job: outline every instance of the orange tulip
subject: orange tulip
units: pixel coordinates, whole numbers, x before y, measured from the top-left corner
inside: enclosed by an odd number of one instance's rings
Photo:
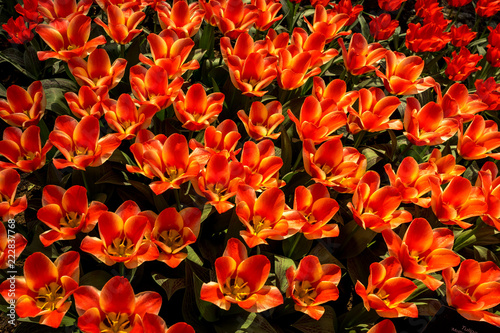
[[[212,25],[213,27],[217,26],[217,22],[219,13],[222,10],[227,7],[227,0],[209,0],[207,1],[203,0],[199,0],[200,6],[204,9],[205,13],[204,19],[206,23]]]
[[[283,299],[281,293],[277,287],[270,285],[264,285],[269,276],[271,265],[270,261],[263,255],[256,255],[248,257],[246,249],[243,243],[235,238],[230,238],[222,257],[217,258],[215,262],[215,268],[218,282],[203,283],[200,295],[201,300],[210,302],[225,310],[229,310],[232,304],[238,304],[240,307],[249,312],[261,312],[275,307],[283,303]]]
[[[275,30],[271,28],[268,32],[264,40],[255,41],[254,48],[255,52],[262,52],[264,56],[273,56],[278,57],[280,51],[287,48],[289,43],[290,37],[288,33],[284,32],[277,34]],[[235,49],[236,52],[236,46]]]
[[[36,252],[29,256],[24,263],[24,277],[15,277],[15,296],[10,291],[11,280],[4,281],[0,286],[0,292],[4,298],[8,303],[15,302],[15,309],[19,318],[36,317],[40,316],[39,323],[54,328],[58,328],[63,318],[70,307],[71,303],[68,299],[78,287],[80,271],[79,267],[80,255],[74,251],[69,251],[59,256],[54,263],[46,256],[40,252]]]
[[[258,18],[255,22],[255,27],[257,30],[264,31],[268,30],[273,24],[281,19],[283,15],[276,16],[282,7],[281,3],[276,0],[251,0],[251,4],[257,8]]]
[[[391,116],[397,109],[401,103],[398,97],[392,96],[386,96],[380,88],[372,87],[368,89],[363,88],[359,91],[358,112],[351,107],[348,108],[350,114],[347,120],[347,126],[350,133],[355,134],[363,130],[370,132],[377,132],[389,129],[396,130],[403,130],[403,123],[398,119],[389,119]]]
[[[217,117],[222,110],[224,99],[225,97],[223,93],[213,93],[207,96],[205,90],[201,84],[195,84],[190,86],[185,96],[181,89],[181,91],[177,98],[173,104],[175,113],[179,121],[183,123],[183,127],[191,131],[198,131],[206,128],[217,119]]]
[[[336,4],[332,4],[335,10],[339,13],[344,13],[348,15],[349,16],[349,20],[347,21],[345,25],[349,26],[355,22],[359,15],[363,10],[363,6],[359,4],[354,6],[353,8],[351,0],[341,0]]]
[[[481,188],[475,186],[473,187],[468,179],[458,176],[454,177],[443,191],[438,180],[434,178],[429,178],[432,191],[431,206],[434,213],[441,223],[449,225],[457,225],[464,229],[468,228],[473,225],[463,220],[476,216],[480,216],[486,212],[488,207],[485,197]]]
[[[104,332],[134,332],[143,333],[143,324],[148,327],[155,321],[154,317],[149,317],[145,314],[157,315],[161,309],[162,298],[160,294],[151,291],[147,291],[134,295],[134,291],[130,283],[126,278],[119,276],[115,276],[108,281],[103,287],[101,291],[92,286],[82,286],[77,289],[74,294],[76,308],[79,315],[78,322],[78,327],[83,333]]]
[[[359,33],[354,33],[349,44],[349,50],[347,51],[341,37],[338,41],[342,49],[342,54],[346,70],[354,76],[361,75],[375,70],[375,64],[384,57],[387,50],[378,43],[374,43],[368,44],[363,35]]]
[[[174,2],[173,5],[166,3],[158,4],[157,9],[158,17],[160,21],[160,25],[163,30],[167,29],[172,30],[181,38],[189,38],[194,36],[198,31],[204,18],[205,12],[197,1],[190,4],[185,0],[179,0]]]
[[[282,106],[280,102],[276,101],[270,102],[265,105],[258,101],[252,103],[249,115],[246,114],[244,110],[238,111],[237,115],[242,122],[248,135],[252,138],[257,141],[267,138],[275,140],[279,137],[281,133],[271,133],[284,121],[285,117],[282,113]]]
[[[401,95],[410,95],[420,93],[436,85],[435,80],[429,76],[424,78],[418,79],[424,68],[424,62],[419,56],[413,56],[407,57],[402,53],[387,51],[385,55],[386,63],[386,73],[384,74],[377,69],[376,74],[383,80],[385,88],[392,94]]]
[[[211,156],[206,167],[206,170],[202,170],[198,179],[195,178],[191,181],[197,193],[203,196],[208,200],[206,204],[210,204],[215,207],[218,213],[222,214],[230,209],[235,205],[228,201],[228,200],[235,195],[238,185],[243,182],[244,176],[244,168],[242,163],[235,161],[229,161],[224,153],[216,153]]]
[[[401,224],[412,221],[412,216],[408,211],[402,210],[397,210],[402,201],[402,197],[398,189],[393,186],[385,186],[380,189],[380,176],[374,171],[368,171],[361,178],[358,183],[351,202],[346,205],[350,209],[357,224],[366,229],[368,228],[376,232],[380,232],[386,229],[391,229],[395,228]]]
[[[387,13],[384,13],[379,16],[371,16],[371,20],[369,24],[370,32],[371,36],[376,40],[386,40],[390,38],[394,33],[399,24],[398,20],[391,20],[391,16]]]
[[[485,196],[488,209],[482,216],[482,220],[489,225],[500,231],[500,177],[498,177],[498,167],[492,162],[488,160],[479,171],[475,186],[481,188]]]
[[[40,14],[49,22],[53,21],[57,19],[70,19],[79,14],[87,15],[88,12],[93,2],[89,0],[80,0],[77,5],[76,0],[54,0],[52,1],[40,1],[37,9]]]
[[[105,116],[106,121],[111,129],[118,133],[117,136],[120,140],[130,139],[136,136],[137,132],[141,129],[149,128],[152,118],[159,110],[157,106],[146,102],[137,108],[130,95],[125,94],[121,94],[117,102],[112,104],[106,111]]]
[[[482,56],[478,54],[472,54],[466,47],[462,47],[459,53],[453,50],[452,57],[453,58],[443,57],[447,64],[447,69],[446,67],[445,74],[450,80],[455,81],[462,81],[466,79],[471,73],[481,70],[483,68],[480,66],[476,67],[478,63],[482,58]]]
[[[327,264],[321,265],[319,259],[315,256],[309,255],[302,258],[296,271],[292,265],[286,270],[286,277],[288,282],[287,297],[291,297],[295,304],[295,310],[300,311],[317,320],[323,316],[325,309],[321,304],[339,299],[339,292],[337,286],[341,277],[341,270],[337,265],[331,264]]]
[[[9,127],[4,130],[3,135],[3,139],[0,143],[0,154],[11,162],[0,161],[0,167],[5,169],[8,168],[17,168],[24,172],[32,172],[41,168],[45,165],[46,159],[46,155],[52,147],[52,145],[48,140],[42,148],[40,137],[40,128],[34,125],[30,125],[24,132],[20,129],[15,127]]]
[[[279,171],[283,165],[281,157],[275,155],[275,148],[273,142],[269,138],[258,143],[257,144],[251,141],[245,142],[242,152],[240,161],[243,166],[245,175],[244,178],[244,182],[256,190],[272,188],[273,187],[280,187],[286,185],[283,181],[279,179]]]
[[[118,207],[115,213],[107,211],[100,214],[98,218],[98,226],[100,238],[87,236],[82,241],[80,247],[82,251],[92,254],[100,261],[110,266],[116,263],[123,263],[127,268],[131,269],[136,267],[147,261],[151,261],[157,259],[159,255],[158,249],[153,244],[150,240],[145,239],[145,233],[149,227],[148,213],[142,212],[136,203],[132,200],[128,200]]]
[[[169,189],[178,189],[182,183],[186,182],[197,176],[200,170],[200,165],[194,158],[190,158],[189,154],[189,150],[186,138],[180,134],[173,134],[168,137],[160,135],[144,143],[140,142],[134,143],[130,148],[139,167],[127,165],[127,171],[132,172],[141,173],[150,178],[158,177],[161,180],[150,183],[150,187],[157,196]]]
[[[66,62],[72,58],[77,57],[84,58],[97,48],[98,46],[106,43],[106,38],[101,35],[89,41],[91,26],[91,18],[79,13],[70,20],[64,19],[59,19],[47,24],[40,24],[36,27],[36,31],[40,36],[50,47],[54,51],[38,51],[38,57],[41,62],[50,58],[55,58],[60,59]]]
[[[443,97],[441,94],[441,89],[437,84],[436,88],[438,95],[438,104],[442,107],[444,118],[452,118],[466,122],[471,121],[476,113],[483,111],[488,109],[488,105],[482,101],[478,95],[474,94],[469,94],[466,86],[459,83],[454,83],[447,91]]]
[[[308,187],[300,186],[295,189],[293,209],[284,212],[285,217],[289,215],[298,213],[302,216],[303,222],[300,232],[308,239],[317,239],[331,237],[337,237],[339,234],[339,227],[336,223],[327,224],[339,210],[339,206],[336,200],[330,197],[330,193],[324,184],[313,184]]]
[[[345,81],[338,79],[333,80],[326,86],[324,81],[321,77],[317,76],[313,78],[313,88],[312,95],[315,96],[321,103],[325,100],[331,100],[335,104],[337,109],[341,110],[347,113],[349,109],[357,100],[359,95],[358,91],[354,91],[346,92],[346,85]]]
[[[466,168],[461,165],[457,165],[455,158],[451,153],[443,157],[439,150],[435,148],[432,152],[427,163],[431,165],[436,170],[436,174],[440,179],[442,184],[448,183],[452,179],[456,176],[458,176],[465,172]]]
[[[16,85],[10,85],[7,89],[6,96],[8,100],[0,99],[0,117],[7,123],[12,126],[27,128],[32,125],[37,125],[40,120],[43,116],[45,112],[46,102],[46,97],[41,81],[35,81],[26,90]]]
[[[105,109],[109,109],[114,102],[109,98],[108,89],[106,86],[101,87],[94,90],[87,86],[82,86],[79,91],[78,95],[72,92],[67,92],[64,96],[74,116],[80,119],[85,116],[91,115],[98,119],[105,113]]]
[[[83,187],[75,185],[66,190],[61,187],[54,185],[48,185],[44,187],[42,197],[42,206],[37,213],[37,218],[52,229],[41,234],[40,239],[44,246],[49,246],[56,241],[75,239],[78,232],[88,233],[94,228],[100,215],[108,209],[105,205],[97,201],[92,201],[89,206],[87,196],[87,190]]]
[[[339,12],[334,9],[325,9],[324,5],[315,5],[315,10],[312,24],[304,15],[304,20],[307,25],[309,29],[312,33],[317,32],[322,34],[326,38],[326,43],[330,43],[334,39],[340,36],[348,35],[352,32],[348,31],[340,32],[344,27],[349,26],[348,22],[350,18],[348,14]]]
[[[384,319],[384,320],[373,326],[367,333],[397,333],[397,332],[393,323],[388,319]]]
[[[150,313],[146,313],[143,318],[144,331],[154,333],[195,333],[195,330],[188,324],[184,322],[179,322],[173,325],[168,328],[164,320],[158,315]]]
[[[0,269],[5,270],[12,267],[13,263],[17,260],[25,248],[28,243],[26,239],[19,233],[8,233],[3,223],[0,223]]]
[[[125,45],[131,42],[132,39],[142,32],[142,29],[136,29],[139,23],[145,19],[146,15],[143,11],[124,10],[113,4],[107,6],[106,11],[108,22],[107,26],[100,18],[96,18],[94,21],[103,28],[106,32],[116,43]]]
[[[415,303],[405,303],[404,300],[410,296],[417,287],[413,282],[408,279],[401,277],[402,269],[401,265],[395,257],[388,257],[379,263],[375,262],[370,265],[370,274],[368,278],[368,283],[367,288],[358,280],[355,287],[356,292],[363,300],[364,305],[367,310],[374,309],[379,316],[387,318],[405,317],[418,318],[418,311]]]
[[[266,61],[269,63],[274,63],[277,56],[272,53],[274,45],[272,43],[270,37],[266,37],[266,40],[254,41],[252,37],[247,32],[240,34],[233,46],[230,37],[222,37],[220,40],[220,49],[225,63],[228,64],[228,56],[235,56],[243,61],[247,59],[250,54],[255,53],[260,53],[265,58],[270,58]],[[288,45],[288,38],[283,44],[283,48]],[[271,29],[268,33],[270,36],[274,30]]]
[[[487,311],[486,310],[497,306],[500,302],[500,270],[496,264],[490,261],[480,263],[472,259],[468,259],[463,261],[456,273],[451,267],[444,270],[442,274],[446,285],[446,297],[448,305],[455,307],[457,312],[467,319],[477,321],[485,321],[496,326],[500,326],[500,316]]]
[[[308,139],[303,142],[303,153],[304,167],[307,173],[312,177],[315,182],[320,183],[332,188],[336,191],[342,193],[353,193],[359,180],[365,172],[367,163],[366,157],[356,149],[351,147],[343,148],[340,136],[336,136],[322,144],[317,150],[312,140]]]
[[[172,268],[176,268],[187,256],[186,246],[194,243],[198,236],[200,229],[200,224],[201,212],[198,208],[191,207],[183,209],[179,212],[174,208],[167,208],[162,211],[155,220],[153,229],[151,233],[151,239],[154,243],[160,249],[160,253],[157,259],[163,262]]]
[[[459,123],[456,119],[448,118],[444,118],[444,113],[442,107],[438,104],[434,102],[429,102],[422,109],[419,102],[416,98],[408,97],[404,117],[404,134],[410,142],[418,146],[429,145],[438,145],[450,139],[458,131]]]
[[[80,57],[71,58],[68,62],[68,66],[71,73],[80,86],[88,86],[95,90],[101,87],[106,86],[109,90],[115,87],[120,81],[124,75],[127,63],[126,59],[118,58],[111,64],[109,57],[105,49],[95,49],[89,56],[87,62]]]
[[[393,230],[387,229],[381,232],[388,247],[389,255],[397,258],[402,266],[404,276],[420,280],[430,289],[434,291],[444,283],[429,274],[437,272],[447,268],[457,266],[460,262],[460,257],[452,251],[454,240],[454,236],[452,230],[445,228],[432,228],[427,220],[423,218],[416,218],[409,226],[402,240]]]
[[[329,135],[341,127],[345,125],[347,121],[347,117],[344,111],[338,109],[336,104],[333,99],[324,99],[321,103],[313,96],[307,96],[302,105],[299,120],[289,109],[288,112],[289,118],[294,122],[301,141],[304,141],[308,139],[312,140],[315,144],[321,143],[327,140],[337,137]]]
[[[481,115],[476,115],[471,123],[465,132],[463,130],[463,125],[461,121],[460,125],[458,139],[457,150],[460,156],[467,160],[482,159],[482,158],[491,157],[496,159],[500,159],[500,153],[487,153],[490,151],[499,147],[500,147],[500,134],[498,131],[498,124],[493,120],[485,120]]]
[[[259,19],[259,13],[257,9],[254,5],[246,4],[241,0],[227,0],[227,5],[224,7],[218,7],[218,10],[216,18],[217,25],[220,31],[227,37],[231,39],[236,39],[241,33],[248,32],[249,28]]]
[[[26,210],[27,206],[27,200],[26,195],[16,199],[16,194],[17,188],[20,182],[20,176],[16,170],[10,169],[5,169],[0,171],[0,217],[3,222],[5,222],[13,218],[18,214]]]
[[[277,77],[276,62],[277,58],[271,57],[264,58],[260,53],[250,53],[246,59],[241,59],[237,56],[233,55],[228,56],[227,63],[231,80],[234,86],[246,96],[251,96],[262,97],[267,91],[261,90],[268,86]]]
[[[121,140],[115,135],[109,134],[99,139],[99,120],[92,116],[85,116],[79,122],[69,116],[64,115],[58,117],[55,123],[54,130],[50,133],[49,138],[50,142],[61,152],[65,159],[53,159],[54,166],[59,169],[70,167],[77,169],[82,170],[89,166],[99,166],[109,159],[116,148],[121,144]]]

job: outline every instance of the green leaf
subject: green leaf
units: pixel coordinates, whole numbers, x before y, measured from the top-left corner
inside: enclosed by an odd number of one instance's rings
[[[167,295],[167,299],[170,300],[170,299],[175,292],[186,287],[185,279],[183,278],[168,278],[160,274],[156,273],[152,275],[152,276],[156,283],[162,287],[165,291]]]
[[[291,237],[284,240],[282,243],[283,252],[286,256],[295,260],[301,259],[304,255],[308,253],[311,248],[313,241],[306,238],[300,233],[298,233]]]
[[[332,255],[330,251],[321,243],[318,243],[309,253],[309,255],[313,255],[317,257],[320,260],[321,264],[334,264],[338,266],[342,269],[346,269],[344,265],[336,258]],[[332,238],[328,238],[324,240],[329,240]]]
[[[369,27],[365,19],[361,13],[359,16],[358,14],[358,18],[361,28],[361,32],[363,36],[367,40],[369,40],[370,36],[371,36],[370,33]]]
[[[193,250],[192,247],[188,246],[186,247],[188,254],[187,259],[191,260],[191,261],[200,266],[203,266],[203,261],[196,252],[196,251]]]
[[[350,258],[354,257],[358,255],[365,250],[367,246],[373,239],[377,234],[369,229],[363,229],[353,220],[346,224],[340,231],[340,235],[338,239],[341,244],[338,257],[341,258]]]
[[[127,181],[126,177],[126,173],[112,169],[112,170],[109,171],[98,180],[94,183],[97,184],[104,184],[123,185],[131,185]]]
[[[216,325],[215,328],[216,332],[221,333],[229,332],[244,333],[276,333],[276,331],[262,315],[255,313],[244,313],[230,319],[226,317],[223,325]]]
[[[280,126],[281,136],[281,145],[282,149],[281,154],[281,158],[283,162],[283,166],[280,172],[285,174],[287,173],[291,170],[292,164],[292,147],[290,139],[283,125]]]
[[[0,63],[3,62],[7,62],[9,63],[19,71],[23,74],[30,78],[37,81],[37,77],[36,77],[25,69],[24,66],[24,57],[22,53],[18,50],[13,48],[9,48],[0,52]]]
[[[194,289],[196,296],[196,302],[199,310],[203,318],[209,322],[213,322],[218,320],[217,311],[218,307],[211,303],[200,299],[200,293],[203,283],[203,282],[194,272],[193,277]]]
[[[337,320],[335,312],[332,307],[328,306],[324,306],[325,311],[322,317],[318,320],[316,320],[307,315],[304,315],[297,321],[292,325],[294,327],[300,331],[306,333],[335,333],[335,327],[337,324]]]
[[[109,273],[103,270],[95,270],[83,275],[80,279],[80,286],[87,285],[92,286],[100,290],[113,276]]]
[[[474,258],[478,261],[482,262],[489,261],[493,261],[496,265],[500,267],[500,261],[496,255],[490,250],[484,247],[476,245],[473,246],[474,250]]]
[[[286,278],[286,271],[291,267],[296,268],[295,262],[291,259],[286,257],[275,255],[275,271],[277,282],[278,287],[282,293],[286,293],[286,291],[288,287],[288,282]]]

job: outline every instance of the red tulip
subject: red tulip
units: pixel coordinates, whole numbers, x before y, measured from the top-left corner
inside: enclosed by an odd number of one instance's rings
[[[350,209],[357,224],[366,229],[368,228],[376,232],[380,232],[386,229],[391,229],[395,228],[401,224],[412,221],[412,216],[408,211],[402,210],[397,210],[403,200],[399,190],[393,186],[385,186],[380,189],[380,177],[375,171],[367,171],[359,181],[353,195],[352,201],[346,205]]]
[[[40,120],[43,116],[45,112],[46,102],[46,97],[41,81],[35,81],[28,87],[27,91],[16,85],[10,85],[7,89],[6,96],[8,100],[0,99],[0,117],[11,126],[21,127],[26,128],[32,125],[37,125]]]
[[[335,10],[339,13],[344,13],[348,15],[350,19],[346,22],[346,26],[349,26],[355,22],[363,8],[363,6],[359,4],[353,7],[352,4],[351,0],[341,0],[336,4],[332,4]]]
[[[11,282],[7,280],[0,285],[0,292],[7,302],[15,301],[15,308],[18,316],[22,318],[31,317],[40,317],[39,323],[53,328],[57,328],[72,304],[68,299],[78,287],[79,276],[80,272],[79,267],[79,263],[80,257],[77,251],[69,251],[59,256],[54,263],[50,259],[40,252],[36,252],[28,257],[24,263],[24,277],[15,277],[15,294],[13,298],[9,290]]]
[[[331,264],[327,264],[321,265],[319,259],[315,256],[309,255],[302,258],[296,271],[292,265],[286,270],[286,277],[288,282],[287,297],[291,297],[295,304],[295,310],[302,312],[317,320],[323,316],[325,309],[320,305],[330,301],[335,301],[339,296],[339,292],[337,286],[341,277],[341,270],[337,265]]]
[[[406,0],[378,0],[378,4],[381,9],[390,12],[398,10],[403,2],[406,2]]]
[[[51,229],[41,234],[40,239],[44,246],[49,246],[56,241],[75,239],[78,232],[89,233],[95,226],[99,217],[103,212],[107,211],[107,207],[103,203],[96,201],[92,201],[89,206],[87,196],[87,190],[83,187],[75,185],[66,190],[61,187],[54,185],[48,185],[43,188],[42,201],[43,207],[38,210],[37,214],[37,218]]]
[[[13,263],[17,260],[25,248],[28,243],[24,236],[19,233],[14,234],[10,232],[8,233],[3,223],[0,223],[0,269],[5,270],[12,267]]]
[[[361,75],[375,70],[375,64],[384,57],[387,50],[378,43],[374,43],[368,44],[363,35],[359,33],[354,33],[349,44],[349,51],[346,50],[343,40],[340,38],[338,41],[342,49],[342,54],[346,70],[354,76]]]
[[[269,259],[263,255],[256,255],[248,257],[245,246],[238,239],[232,238],[228,242],[225,250],[223,256],[216,259],[215,264],[215,268],[218,282],[203,283],[200,295],[201,300],[210,302],[225,310],[229,310],[231,304],[238,304],[240,307],[249,312],[261,312],[275,307],[283,303],[283,299],[281,293],[277,287],[264,284],[268,278],[271,266]]]
[[[397,332],[394,325],[389,319],[385,319],[372,327],[367,333],[397,333]]]
[[[30,41],[35,37],[32,31],[36,26],[37,24],[27,21],[26,21],[24,17],[20,16],[15,19],[10,17],[6,24],[2,24],[2,28],[7,33],[9,37],[8,42],[15,44],[24,44]],[[28,24],[28,26],[25,25]]]
[[[142,29],[136,29],[139,23],[145,19],[146,15],[143,11],[123,10],[119,7],[111,3],[106,9],[106,11],[108,22],[107,26],[100,18],[96,18],[94,21],[103,28],[106,32],[116,43],[125,45],[131,42],[132,39],[142,32]]]
[[[465,47],[477,36],[477,32],[472,31],[467,25],[468,24],[464,24],[458,27],[454,25],[451,26],[451,42],[453,46],[458,47]]]
[[[473,0],[447,0],[447,1],[450,6],[457,7],[461,7],[466,5],[470,3]]]
[[[497,159],[500,159],[500,153],[488,153],[492,150],[500,147],[500,132],[498,132],[498,126],[496,122],[492,120],[485,120],[481,115],[476,115],[465,132],[463,130],[463,125],[461,122],[458,136],[457,153],[465,159],[469,160],[480,159],[490,157]]]
[[[368,278],[368,283],[367,288],[358,280],[355,287],[356,292],[363,300],[364,305],[367,310],[374,309],[379,316],[387,318],[405,317],[418,318],[418,311],[415,303],[405,303],[404,300],[410,296],[417,287],[413,282],[408,279],[400,277],[402,272],[402,267],[398,260],[394,257],[388,257],[379,263],[375,262],[370,265],[370,274]]]
[[[244,110],[240,110],[237,114],[243,124],[248,135],[252,138],[257,141],[267,138],[275,140],[279,137],[281,133],[272,133],[283,121],[285,117],[282,113],[282,104],[278,101],[269,102],[265,105],[257,100],[251,104],[249,115],[246,114]]]
[[[496,84],[494,77],[490,77],[486,80],[479,79],[475,81],[476,91],[483,103],[487,104],[487,110],[500,110],[500,84]]]
[[[159,254],[157,249],[150,240],[145,239],[146,231],[150,231],[148,213],[142,212],[135,202],[129,200],[122,203],[115,213],[107,211],[102,213],[98,218],[98,226],[100,238],[86,236],[82,241],[80,247],[82,251],[92,254],[99,260],[109,266],[118,263],[123,263],[127,268],[131,269],[136,267],[147,261],[151,261],[157,259]]]
[[[500,1],[498,0],[479,0],[476,4],[475,10],[477,14],[478,15],[482,17],[490,17],[496,15],[500,10]]]
[[[151,313],[146,313],[143,318],[144,331],[150,333],[195,333],[195,330],[188,324],[184,322],[179,322],[167,328],[165,321],[159,316]]]
[[[451,60],[449,57],[443,57],[447,64],[447,67],[445,71],[445,75],[447,75],[450,80],[455,81],[462,81],[466,79],[471,73],[481,70],[483,68],[480,66],[476,67],[478,62],[482,59],[482,56],[478,54],[471,54],[468,48],[462,47],[457,55],[456,51],[453,51]]]
[[[181,38],[189,38],[194,36],[198,31],[204,18],[205,12],[197,1],[190,4],[185,0],[179,0],[181,1],[176,1],[171,5],[167,3],[162,3],[157,6],[157,10],[158,16],[162,30],[168,29],[174,31]]]
[[[38,11],[38,0],[25,0],[24,2],[23,0],[23,5],[17,4],[14,7],[16,11],[17,12],[24,17],[24,19],[28,22],[32,22],[36,24],[37,24],[43,21],[43,18]]]
[[[147,291],[135,295],[132,287],[126,278],[119,276],[115,276],[108,281],[103,287],[101,291],[92,286],[81,286],[74,293],[76,308],[79,315],[78,322],[78,328],[85,333],[102,332],[126,332],[127,330],[134,333],[153,332],[144,330],[143,324],[147,327],[152,324],[150,321],[154,323],[155,319],[151,317],[147,317],[146,314],[150,314],[157,315],[160,311],[162,300],[161,295],[155,292]]]
[[[473,225],[463,220],[476,216],[480,216],[486,212],[488,207],[483,191],[478,187],[473,187],[468,179],[458,176],[454,177],[443,191],[438,180],[434,178],[429,178],[432,191],[431,206],[434,213],[441,223],[449,225],[457,225],[465,229]]]
[[[151,239],[160,250],[157,260],[162,261],[172,268],[176,268],[187,256],[186,246],[194,243],[198,236],[200,229],[200,224],[201,212],[198,208],[190,207],[184,209],[179,212],[174,208],[167,208],[162,211],[155,220],[153,229],[151,233]]]
[[[409,22],[405,42],[408,49],[414,52],[435,52],[439,51],[445,47],[447,43],[451,41],[451,36],[449,32],[444,32],[443,27],[437,24],[431,23],[424,24],[422,27],[420,23],[414,24]]]
[[[0,216],[1,220],[5,222],[13,218],[18,214],[26,210],[27,206],[27,200],[26,195],[16,199],[16,194],[17,188],[20,182],[20,177],[17,171],[13,169],[5,169],[0,171]]]
[[[342,193],[353,193],[359,180],[365,172],[367,163],[365,156],[356,149],[351,147],[343,148],[340,136],[336,136],[322,144],[317,150],[315,147],[313,141],[309,139],[304,141],[303,146],[303,153],[304,167],[307,173],[312,177],[315,182],[323,184],[328,187],[332,187],[336,191]]]
[[[371,17],[371,20],[369,24],[370,29],[370,33],[375,40],[386,40],[390,38],[394,34],[395,30],[399,25],[399,22],[396,20],[391,20],[391,16],[387,13],[384,13],[377,17],[375,16]]]
[[[500,316],[487,311],[486,310],[497,306],[500,302],[500,270],[496,264],[490,261],[480,263],[471,259],[464,260],[456,272],[451,268],[448,268],[442,272],[444,282],[446,283],[446,297],[448,305],[452,306],[464,317],[469,320],[480,321],[485,321],[496,326],[500,326]]]
[[[454,240],[454,236],[452,230],[445,228],[432,228],[427,220],[423,218],[416,218],[409,226],[404,236],[403,240],[392,230],[387,229],[381,232],[388,247],[389,255],[397,258],[402,266],[404,276],[420,280],[431,290],[435,290],[444,283],[429,274],[437,272],[447,268],[457,266],[460,262],[460,257],[452,251]]]
[[[95,49],[89,56],[87,62],[80,57],[71,58],[68,62],[68,66],[71,73],[80,86],[88,86],[94,90],[106,86],[109,90],[115,87],[120,81],[124,75],[127,63],[126,59],[118,58],[111,64],[109,57],[105,49]]]

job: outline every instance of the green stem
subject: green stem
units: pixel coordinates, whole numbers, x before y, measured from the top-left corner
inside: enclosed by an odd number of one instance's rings
[[[478,230],[482,228],[484,224],[482,222],[480,218],[478,218],[475,226],[474,229],[470,230],[464,231],[456,238],[453,250],[457,252],[466,247],[476,242],[477,241],[476,237],[474,237],[477,231]]]
[[[459,14],[461,11],[461,6],[459,6],[456,11],[455,14],[454,18],[451,24],[447,27],[446,32],[451,30],[451,27],[455,25],[458,19],[459,15]]]
[[[300,153],[299,154],[299,155],[296,160],[292,168],[292,171],[295,171],[297,168],[299,164],[302,160],[303,156],[302,149]]]
[[[122,262],[120,262],[118,267],[119,269],[119,275],[123,277],[125,277],[126,273],[126,268],[124,263]]]
[[[397,15],[395,19],[397,21],[402,13],[403,10],[406,4],[406,0],[405,2],[403,2]]]
[[[89,189],[85,174],[85,170],[79,170],[81,171],[81,175],[83,180],[84,186],[87,190],[88,192],[89,190]]]
[[[292,257],[292,255],[301,239],[302,235],[303,234],[299,233],[294,236],[295,238],[293,243],[287,256],[290,258]]]
[[[176,202],[177,210],[178,211],[182,210],[181,209],[181,206],[179,193],[180,189],[174,189],[174,194]]]
[[[357,149],[361,143],[361,142],[364,137],[366,133],[367,132],[363,130],[357,134],[355,138],[354,147],[355,148]]]
[[[125,59],[125,45],[123,44],[118,44],[119,49],[120,57],[121,58]]]

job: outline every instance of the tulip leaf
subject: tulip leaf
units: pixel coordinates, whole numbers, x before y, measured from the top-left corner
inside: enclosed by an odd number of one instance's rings
[[[343,259],[344,258],[350,258],[354,257],[358,255],[365,250],[367,246],[373,239],[377,234],[371,230],[361,228],[354,220],[351,221],[341,228],[340,233],[338,240],[341,245],[339,251],[338,257]]]
[[[34,80],[38,79],[32,74],[25,69],[24,63],[24,59],[23,54],[18,50],[13,48],[9,48],[0,52],[0,63],[4,62],[8,62],[9,63],[20,72],[30,78]]]
[[[367,161],[367,165],[366,169],[369,170],[375,165],[382,160],[382,159],[378,153],[372,149],[367,147],[363,149],[362,149],[361,153],[366,157]]]
[[[280,126],[281,136],[281,158],[283,162],[283,166],[281,172],[281,173],[285,174],[287,173],[291,170],[292,164],[292,147],[290,139],[287,132],[284,127],[283,125]]]
[[[95,270],[83,275],[80,279],[80,283],[78,283],[82,286],[85,285],[89,285],[94,287],[100,290],[113,276],[109,273],[105,271],[101,270]]]
[[[282,243],[283,253],[288,257],[297,260],[303,257],[307,253],[308,253],[311,248],[313,241],[306,238],[300,233],[286,239]]]
[[[64,96],[65,90],[58,88],[50,87],[52,88],[44,88],[47,100],[46,109],[52,111],[58,115],[68,115],[72,113],[66,103]]]
[[[129,185],[131,184],[127,182],[127,176],[125,172],[117,172],[113,170],[110,170],[95,182],[96,186],[98,184],[103,184],[124,185]]]
[[[31,46],[28,46],[25,50],[23,58],[24,58],[24,63],[27,70],[29,72],[34,76],[38,78],[39,75],[41,70],[41,65],[39,59],[38,59],[36,50]]]
[[[307,315],[304,315],[297,321],[291,326],[297,329],[302,332],[307,333],[321,333],[325,332],[334,333],[336,332],[335,327],[337,324],[337,320],[335,312],[332,307],[328,306],[324,306],[325,311],[319,320],[314,319]]]
[[[276,333],[276,331],[262,315],[255,313],[241,313],[230,320],[226,316],[222,325],[215,325],[215,329],[217,333],[231,332],[242,333]]]
[[[275,275],[276,273],[277,284],[282,293],[286,293],[286,291],[288,287],[288,281],[286,277],[286,271],[291,267],[296,268],[295,262],[291,259],[286,257],[275,255]]]
[[[482,262],[489,261],[493,261],[496,265],[500,267],[500,261],[495,253],[494,253],[490,250],[484,247],[476,245],[473,246],[474,250],[474,258],[478,261]]]
[[[191,260],[194,263],[200,266],[203,266],[203,261],[190,245],[186,247],[188,254],[187,259]]]
[[[33,318],[18,318],[15,320],[20,322],[13,332],[16,333],[46,333],[49,329],[51,333],[80,332],[75,324],[76,324],[76,320],[68,316],[64,316],[61,322],[61,327],[55,328],[48,328],[47,326],[39,324],[39,317]]]
[[[378,320],[379,316],[377,315],[376,311],[372,309],[369,313],[364,306],[363,301],[354,306],[350,311],[339,317],[339,321],[340,325],[339,332],[344,332],[349,330],[360,324],[374,323]]]
[[[358,15],[358,19],[361,27],[361,32],[363,36],[367,40],[369,40],[371,36],[370,33],[369,27],[365,19],[361,13]]]
[[[175,292],[186,287],[186,283],[184,278],[168,278],[160,274],[156,273],[155,273],[151,275],[155,281],[158,285],[164,289],[167,295],[167,299],[170,300],[170,299]]]
[[[318,244],[309,252],[309,255],[313,255],[317,257],[320,260],[321,264],[334,264],[338,266],[342,269],[346,269],[346,267],[336,258],[335,258],[323,243],[325,243],[329,241],[335,239],[333,238],[325,238],[320,240],[319,240]]]
[[[218,307],[211,303],[200,299],[200,293],[203,283],[203,281],[193,272],[193,277],[194,289],[196,296],[196,300],[197,306],[200,312],[204,319],[210,322],[218,321],[217,311]]]

